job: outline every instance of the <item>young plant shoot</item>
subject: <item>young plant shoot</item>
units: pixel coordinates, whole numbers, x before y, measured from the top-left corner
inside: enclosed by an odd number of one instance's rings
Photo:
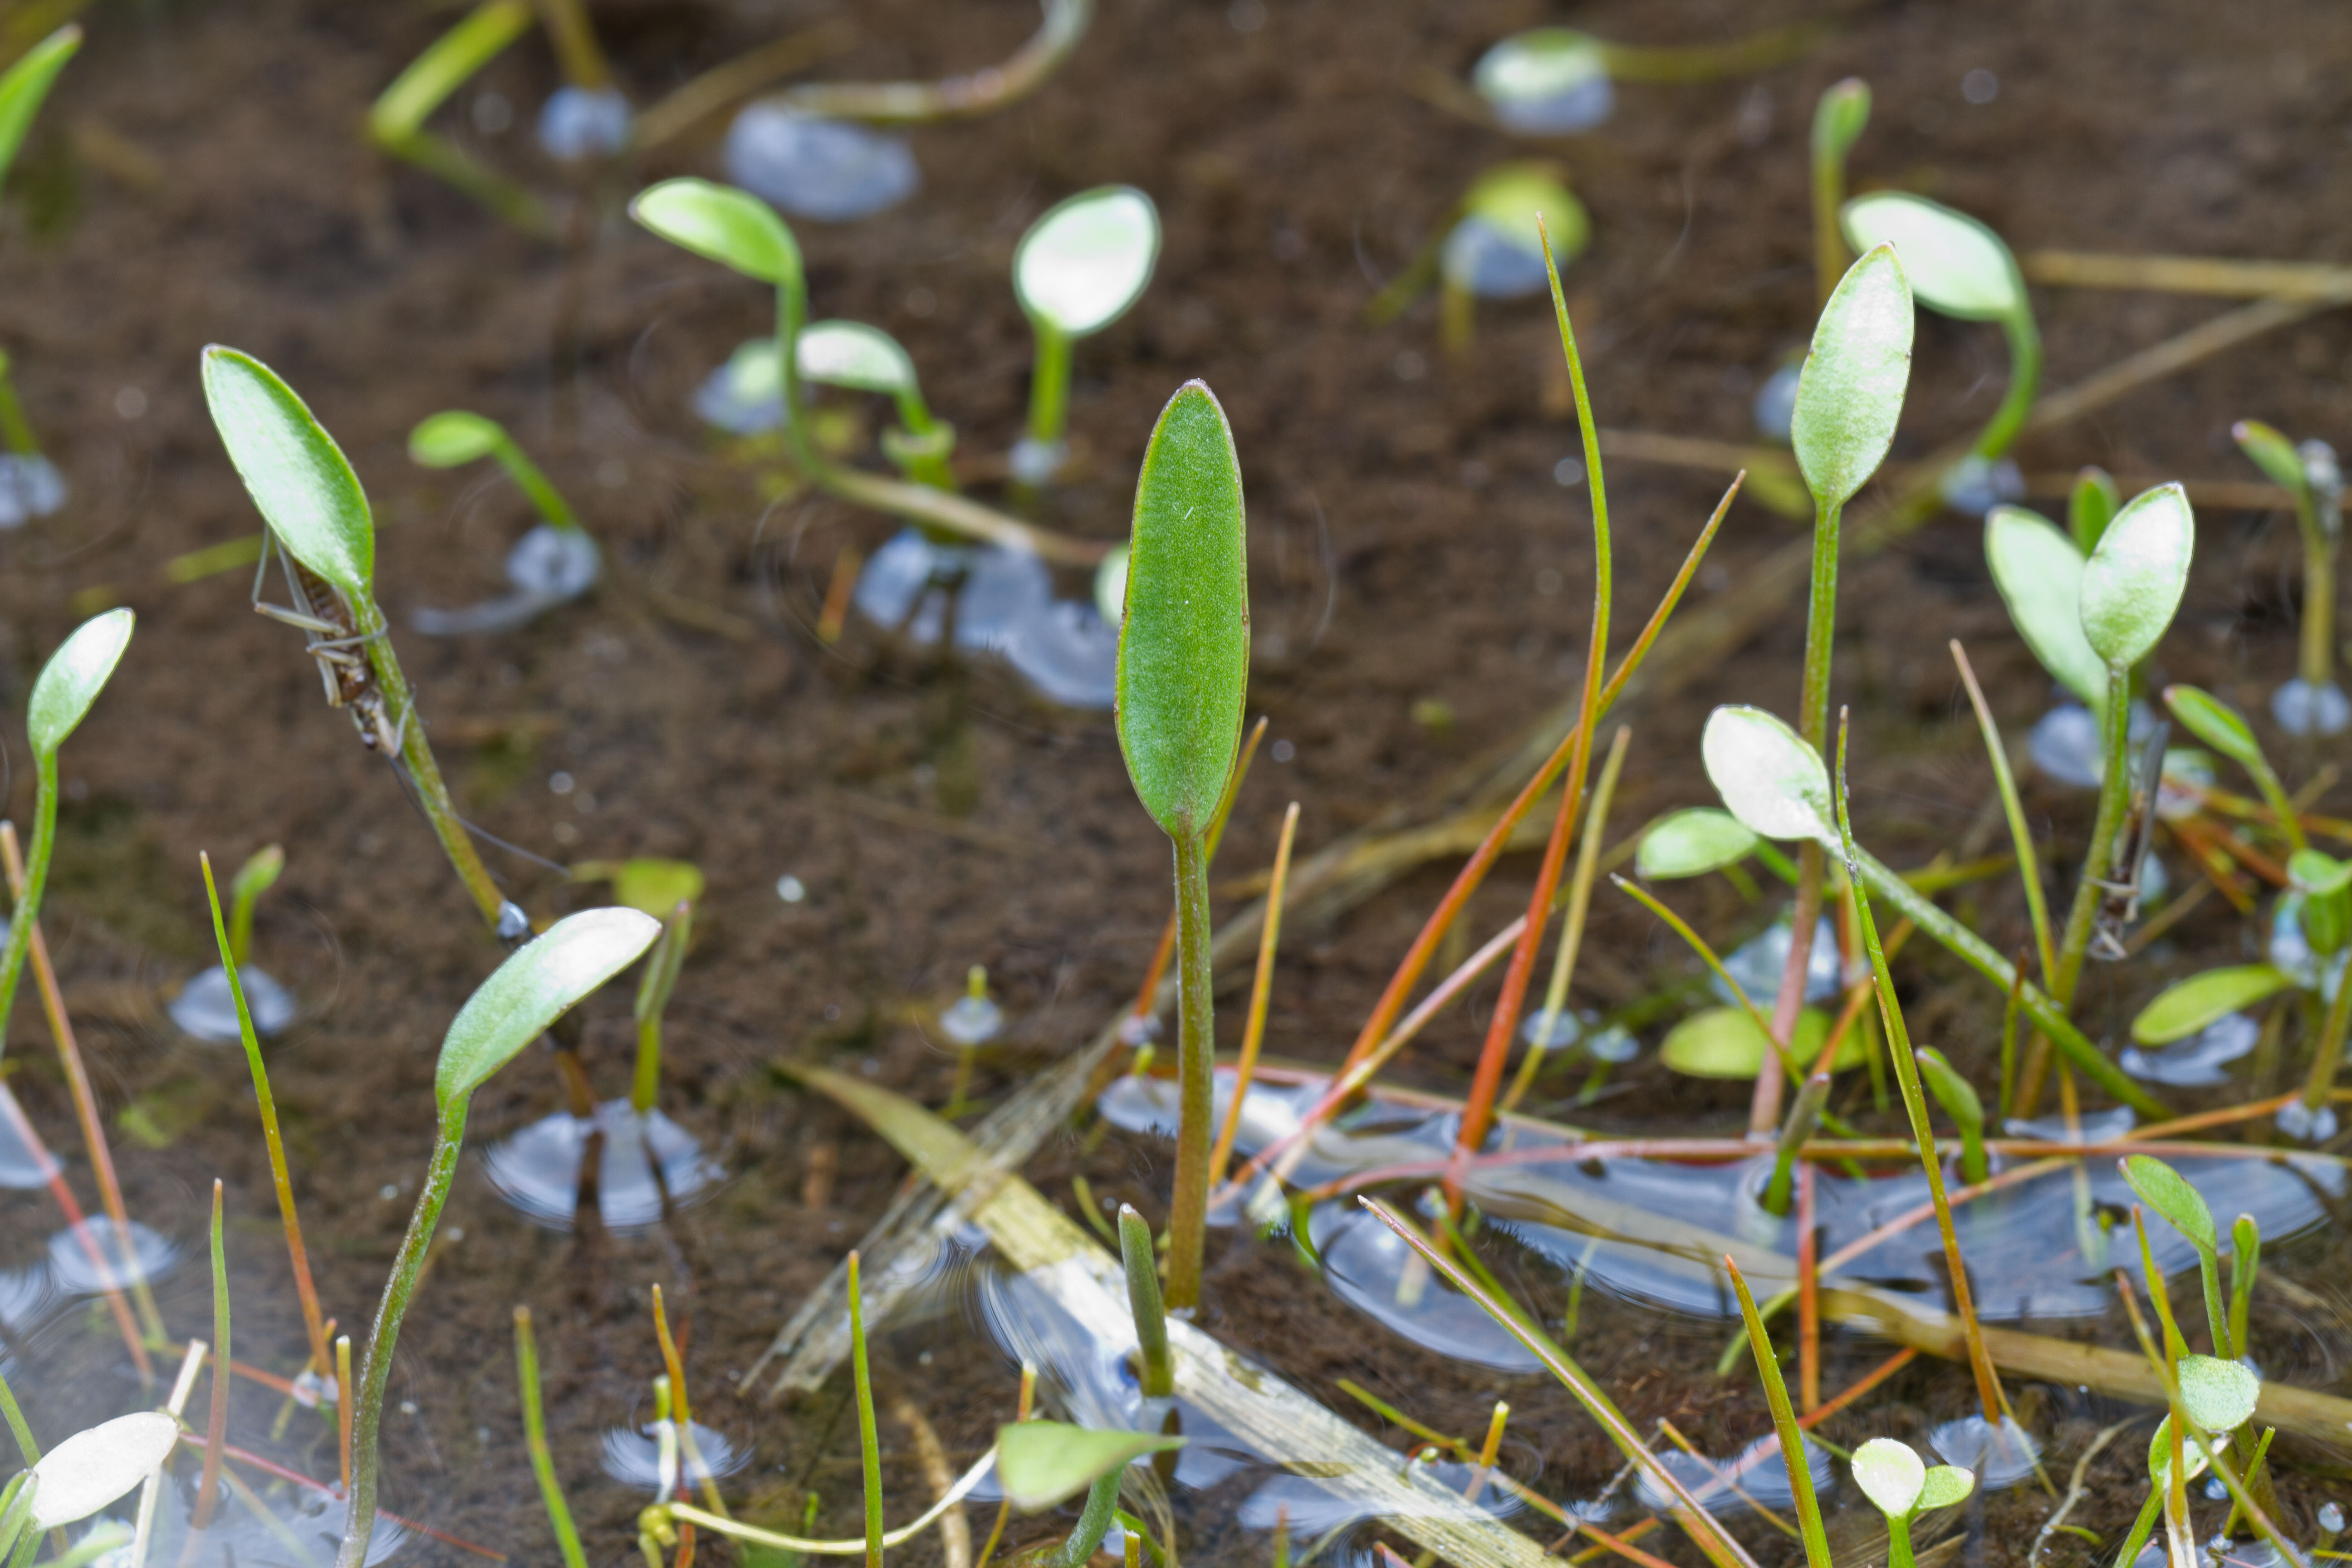
[[[1238,750],[1248,675],[1249,631],[1244,513],[1241,470],[1225,414],[1207,386],[1196,380],[1181,388],[1163,410],[1148,445],[1136,491],[1125,607],[1117,665],[1117,729],[1137,796],[1172,842],[1178,924],[1180,1119],[1168,1261],[1168,1304],[1188,1310],[1199,1301],[1213,1127],[1213,1036],[1207,841]]]
[[[2242,452],[2268,478],[2291,492],[2304,547],[2304,571],[2296,677],[2277,689],[2272,699],[2273,714],[2284,731],[2301,736],[2335,735],[2352,726],[2352,701],[2333,679],[2336,582],[2342,530],[2343,477],[2334,450],[2325,441],[2306,441],[2298,447],[2273,426],[2255,421],[2241,421],[2231,433]]]
[[[1039,1568],[1083,1568],[1097,1550],[1114,1521],[1119,1481],[1127,1467],[1139,1458],[1180,1448],[1186,1439],[1129,1431],[1096,1430],[1053,1421],[1036,1420],[1008,1424],[998,1428],[997,1477],[1012,1507],[1031,1513],[1054,1508],[1084,1491],[1087,1500],[1076,1527],[1061,1547],[1034,1561]]]
[[[1958,510],[1983,515],[1995,503],[2022,495],[2022,479],[2005,455],[2019,435],[2038,391],[2042,361],[2041,339],[2019,267],[2006,245],[1989,227],[1971,217],[1923,197],[1901,192],[1876,192],[1849,201],[1843,212],[1843,227],[1858,249],[1891,243],[1900,254],[1917,303],[1958,320],[1998,321],[2009,344],[2011,370],[2003,399],[1980,433],[1968,456],[1940,480],[1944,499]]]
[[[225,961],[192,977],[167,1008],[175,1025],[192,1037],[215,1044],[238,1044],[247,1022],[261,1038],[276,1037],[292,1023],[296,1008],[292,994],[277,979],[248,963],[255,909],[260,896],[274,885],[282,873],[285,857],[282,847],[272,843],[247,858],[232,877]],[[233,989],[241,988],[245,1006],[242,1016]]]
[[[331,705],[348,710],[362,745],[384,757],[398,773],[485,921],[502,942],[516,942],[530,933],[528,918],[499,891],[450,799],[373,594],[374,528],[367,498],[342,451],[293,391],[265,364],[237,351],[215,344],[203,353],[203,380],[209,409],[225,447],[283,557],[285,580],[297,604],[291,608],[257,606],[304,631]]]
[[[922,396],[911,355],[888,333],[863,322],[839,320],[812,322],[798,338],[799,374],[804,381],[877,395],[891,399],[899,422],[881,437],[882,451],[913,482],[951,491],[958,488],[949,464],[955,442],[954,427],[935,418]]]
[[[595,542],[580,524],[572,508],[543,472],[495,421],[466,410],[449,410],[428,416],[412,430],[407,449],[413,461],[432,468],[452,468],[493,458],[530,500],[541,520],[509,552],[504,569],[514,592],[496,600],[456,611],[423,610],[415,616],[418,629],[436,636],[509,629],[524,624],[546,609],[579,597],[598,580],[602,563]]]
[[[1014,250],[1012,273],[1014,295],[1032,323],[1035,344],[1027,431],[1010,458],[1013,477],[1021,485],[1036,489],[1050,482],[1067,458],[1066,427],[1073,342],[1102,331],[1126,313],[1149,284],[1159,255],[1161,233],[1157,208],[1146,194],[1131,186],[1109,185],[1081,192],[1054,205],[1029,228]]]
[[[1909,1531],[1911,1522],[1925,1512],[1958,1504],[1974,1489],[1975,1477],[1968,1468],[1949,1466],[1926,1467],[1907,1443],[1874,1436],[1853,1451],[1850,1468],[1856,1485],[1886,1519],[1889,1538],[1888,1568],[1914,1568],[1915,1560]]]
[[[10,377],[10,360],[0,351],[0,531],[20,528],[35,518],[54,514],[65,505],[68,492],[65,479],[54,463],[42,453]],[[0,74],[0,187],[5,187],[7,173],[57,76],[79,48],[83,35],[79,26],[68,25],[42,39]]]
[[[1846,78],[1826,89],[1817,102],[1811,135],[1811,193],[1815,236],[1815,262],[1819,308],[1825,309],[1852,258],[1839,223],[1846,184],[1846,160],[1866,127],[1872,108],[1871,89],[1858,78]]]
[[[378,1484],[380,1418],[400,1325],[412,1301],[439,1216],[456,1176],[471,1097],[477,1089],[559,1017],[639,957],[660,932],[658,921],[633,909],[598,909],[570,916],[510,955],[472,995],[452,1023],[440,1049],[435,1087],[437,1129],[428,1173],[380,1301],[360,1378],[353,1425],[351,1509],[338,1561],[339,1568],[365,1568]]]
[[[1816,510],[1799,731],[1818,754],[1826,742],[1836,606],[1842,510],[1878,468],[1891,445],[1907,386],[1914,327],[1913,303],[1903,264],[1892,246],[1877,245],[1848,268],[1821,315],[1800,379],[1791,426],[1792,445]],[[1825,862],[1821,839],[1808,836],[1801,847],[1790,948],[1771,1020],[1772,1038],[1785,1048],[1793,1037],[1822,900]],[[1768,1061],[1758,1072],[1750,1111],[1749,1136],[1762,1139],[1778,1130],[1782,1073],[1778,1061]]]

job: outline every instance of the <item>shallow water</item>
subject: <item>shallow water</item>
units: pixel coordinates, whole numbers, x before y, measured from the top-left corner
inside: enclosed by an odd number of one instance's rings
[[[920,185],[920,173],[905,140],[858,125],[797,114],[773,105],[755,102],[740,111],[727,133],[721,155],[729,182],[755,193],[792,216],[842,223],[878,213],[908,199]]]
[[[877,626],[924,646],[939,643],[952,609],[954,646],[968,651],[1000,655],[1043,696],[1066,707],[1107,710],[1114,700],[1118,628],[1105,624],[1092,603],[1054,598],[1050,571],[1038,556],[1001,547],[940,544],[910,529],[898,532],[866,562],[852,597],[856,609]]]
[[[491,1188],[512,1207],[549,1229],[570,1230],[577,1221],[583,1166],[592,1142],[599,1149],[593,1188],[598,1216],[606,1230],[625,1234],[646,1230],[660,1223],[670,1209],[702,1199],[725,1176],[725,1171],[688,1132],[657,1110],[639,1115],[625,1099],[600,1104],[593,1121],[558,1111],[484,1149],[481,1168]]]
[[[216,964],[194,975],[167,1005],[168,1016],[186,1035],[207,1043],[236,1045],[242,1040],[239,1016],[226,969]],[[255,1032],[259,1038],[274,1037],[291,1025],[297,1009],[293,998],[281,983],[263,971],[249,965],[240,969],[238,976]]]

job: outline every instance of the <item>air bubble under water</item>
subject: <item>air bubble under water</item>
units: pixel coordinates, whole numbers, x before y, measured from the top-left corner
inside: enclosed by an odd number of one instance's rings
[[[1480,298],[1504,300],[1528,298],[1548,289],[1549,275],[1543,251],[1481,216],[1474,214],[1461,219],[1450,232],[1441,251],[1440,267],[1448,282]]]
[[[62,474],[49,459],[37,454],[0,453],[0,530],[19,529],[34,519],[52,515],[63,508],[69,493]]]
[[[1724,969],[1735,978],[1757,1007],[1769,1013],[1775,1005],[1792,939],[1790,912],[1784,910],[1767,929],[1724,958]],[[1826,916],[1820,918],[1807,958],[1805,1000],[1810,1003],[1832,999],[1841,992],[1841,960],[1834,927]],[[1737,998],[1720,976],[1711,976],[1710,984],[1716,994],[1727,1005],[1736,1005]]]
[[[2227,1016],[2187,1039],[2160,1047],[2125,1047],[2118,1058],[2124,1071],[2144,1080],[2176,1087],[2210,1087],[2229,1081],[2224,1067],[2252,1052],[2259,1037],[2260,1026],[2252,1016],[2241,1013]]]
[[[2084,789],[2097,789],[2104,771],[2103,746],[2097,716],[2079,702],[2066,701],[2049,710],[2034,726],[2028,739],[2028,753],[2037,771],[2053,781]],[[2135,747],[2143,742],[2157,724],[2156,716],[2144,701],[2133,700],[2128,721],[2128,739]]]
[[[1960,1418],[1931,1428],[1927,1442],[1945,1463],[1972,1470],[1979,1489],[1987,1492],[2005,1489],[2032,1478],[2040,1457],[2037,1444],[2011,1416],[2003,1415],[1996,1427],[1979,1415]]]
[[[602,1440],[602,1468],[609,1478],[652,1496],[659,1496],[664,1489],[659,1464],[659,1425],[650,1423],[640,1426],[607,1429]],[[719,1431],[694,1421],[688,1426],[697,1455],[690,1462],[681,1446],[677,1461],[681,1479],[690,1485],[723,1479],[741,1469],[751,1458],[750,1452]]]
[[[1540,136],[1566,134],[1588,130],[1603,122],[1613,110],[1613,86],[1598,40],[1565,28],[1548,27],[1531,30],[1499,41],[1480,58],[1473,71],[1473,87],[1486,100],[1502,129],[1520,134]]]
[[[483,1152],[484,1174],[502,1198],[535,1222],[559,1231],[570,1231],[577,1216],[583,1164],[593,1135],[602,1134],[595,1185],[598,1214],[605,1229],[623,1234],[650,1228],[661,1221],[667,1206],[682,1205],[706,1194],[725,1174],[690,1134],[657,1110],[640,1116],[626,1099],[600,1104],[593,1121],[559,1111],[528,1126]]]
[[[953,599],[953,638],[958,648],[1003,656],[1042,696],[1066,707],[1108,710],[1114,700],[1118,634],[1087,602],[1056,600],[1046,564],[1034,554],[993,545],[940,544],[908,528],[896,536],[866,563],[852,598],[856,608],[877,625],[924,645],[939,642]]]
[[[546,610],[578,598],[595,584],[601,574],[601,554],[593,538],[583,530],[541,523],[528,531],[508,553],[504,571],[514,591],[498,598],[452,610],[419,608],[411,618],[418,630],[427,635],[452,636],[509,630],[526,624]]]
[[[2315,685],[2299,678],[2287,681],[2274,690],[2270,703],[2273,718],[2286,733],[2306,737],[2334,736],[2352,727],[2352,701],[2338,684],[2332,681]]]
[[[124,1284],[125,1253],[111,1218],[101,1214],[85,1219],[79,1230],[72,1226],[53,1236],[48,1242],[49,1272],[58,1288],[70,1294],[99,1295]],[[151,1282],[169,1273],[178,1259],[180,1248],[165,1236],[133,1219],[129,1226],[129,1266],[142,1279]],[[93,1246],[104,1261],[104,1272],[89,1254]]]
[[[614,87],[591,89],[567,85],[551,94],[542,108],[536,129],[541,147],[552,158],[568,162],[611,156],[626,149],[635,134],[635,114],[625,96]]]
[[[1751,416],[1756,431],[1769,439],[1785,444],[1792,440],[1793,416],[1803,362],[1799,360],[1781,363],[1767,378],[1756,393],[1751,406]]]
[[[858,125],[794,113],[773,104],[755,103],[742,110],[730,128],[721,154],[729,181],[759,195],[791,216],[833,222],[849,221],[885,210],[908,198],[921,181],[913,155],[904,140]]]
[[[226,969],[216,964],[194,975],[167,1005],[168,1015],[185,1034],[207,1043],[235,1045],[242,1040],[239,1017]],[[278,981],[257,968],[247,966],[237,972],[257,1037],[268,1039],[283,1032],[292,1023],[297,1009],[292,995]]]
[[[0,1099],[6,1102],[0,1114],[0,1187],[32,1191],[47,1184],[62,1170],[54,1155],[26,1139],[31,1126],[5,1082],[0,1082]]]

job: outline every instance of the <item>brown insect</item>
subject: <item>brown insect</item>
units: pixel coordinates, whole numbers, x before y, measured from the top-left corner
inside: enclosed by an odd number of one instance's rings
[[[307,649],[319,668],[328,705],[349,711],[362,744],[398,763],[408,717],[403,712],[395,725],[388,703],[367,655],[366,644],[384,635],[382,629],[365,635],[357,632],[354,615],[341,594],[291,556],[271,533],[268,535],[255,580],[252,604],[257,614],[304,631]],[[266,603],[260,595],[272,551],[279,560],[293,607]]]

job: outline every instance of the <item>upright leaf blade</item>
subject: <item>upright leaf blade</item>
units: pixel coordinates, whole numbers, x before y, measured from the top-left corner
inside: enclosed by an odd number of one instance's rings
[[[803,262],[795,238],[783,220],[768,204],[742,190],[698,178],[683,177],[664,181],[640,193],[630,205],[630,215],[644,227],[678,247],[776,287],[798,284],[803,276]]]
[[[1160,416],[1145,455],[1137,490],[1116,680],[1118,732],[1130,777],[1143,804],[1171,838],[1206,832],[1236,756],[1248,674],[1249,637],[1244,496],[1238,459],[1223,412],[1206,384],[1193,380],[1177,391]]]
[[[2010,248],[1992,230],[1974,217],[1928,199],[1904,192],[1886,191],[1864,195],[1847,203],[1842,212],[1843,226],[1857,251],[1891,244],[1900,257],[1916,301],[1944,314],[1966,320],[2000,320],[2018,313],[2027,305],[2022,279]]]
[[[611,906],[572,915],[509,956],[471,996],[452,1023],[441,1048],[436,1079],[436,1101],[445,1116],[562,1015],[640,956],[661,931],[660,922],[637,910]]]
[[[48,35],[0,75],[0,183],[4,183],[13,161],[59,71],[77,51],[83,37],[79,26],[68,25]]]
[[[2291,976],[2267,963],[2208,970],[2174,984],[2158,995],[2133,1020],[2130,1030],[2134,1042],[2145,1047],[2163,1046],[2194,1035],[2223,1017],[2256,1004],[2293,985]]]
[[[2204,1254],[2210,1257],[2218,1251],[2219,1236],[2208,1206],[2200,1194],[2170,1165],[2152,1156],[2134,1154],[2120,1161],[2122,1172],[2135,1193],[2152,1207]]]
[[[502,427],[488,417],[465,410],[447,410],[429,416],[412,429],[407,448],[412,460],[422,466],[444,469],[462,466],[493,455],[506,437]]]
[[[1045,1419],[1003,1425],[998,1432],[997,1476],[1005,1496],[1016,1508],[1032,1512],[1053,1507],[1090,1486],[1098,1478],[1143,1456],[1180,1448],[1186,1439],[1127,1430],[1098,1430]]]
[[[2043,517],[2021,508],[2005,505],[1993,507],[1986,521],[1985,552],[1994,580],[2018,631],[2046,670],[2095,710],[2105,706],[2106,668],[2084,634],[2079,609],[2084,555],[2072,542]]]
[[[135,615],[128,607],[107,611],[79,626],[53,654],[35,683],[27,706],[27,730],[36,756],[53,756],[87,713],[109,680],[132,635]]]
[[[1891,1519],[1907,1519],[1920,1501],[1928,1470],[1908,1444],[1885,1437],[1873,1437],[1853,1450],[1850,1468],[1855,1484],[1880,1511]]]
[[[2084,567],[2080,603],[2083,631],[2093,648],[2112,666],[2129,667],[2150,653],[2173,618],[2185,589],[2194,542],[2194,519],[2183,488],[2175,482],[2144,492],[2125,506],[2107,527]]]
[[[1790,435],[1800,466],[1816,502],[1824,509],[1843,506],[1875,471],[1891,444],[1907,385],[1915,317],[1904,268],[1890,246],[1869,249],[1844,275],[1822,312],[1799,381]]]
[[[122,1498],[164,1461],[178,1438],[178,1424],[169,1415],[150,1411],[122,1415],[76,1434],[47,1452],[33,1469],[34,1498],[30,1528],[45,1531],[82,1520]]]
[[[373,522],[366,496],[345,456],[300,399],[274,372],[251,356],[222,345],[211,345],[203,353],[203,380],[209,409],[229,456],[267,524],[299,563],[355,600],[368,597],[373,565]]]
[[[1828,773],[1818,753],[1782,721],[1761,709],[1733,704],[1716,709],[1708,718],[1701,739],[1705,769],[1734,818],[1762,837],[1776,839],[1812,839],[1827,846],[1837,844]]]

